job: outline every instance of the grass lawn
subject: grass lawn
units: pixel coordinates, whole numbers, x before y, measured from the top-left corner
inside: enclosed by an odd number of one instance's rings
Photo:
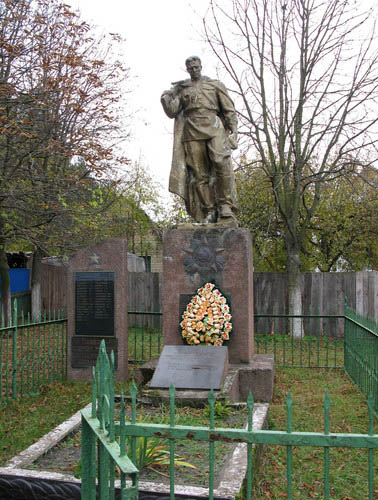
[[[286,398],[289,390],[294,401],[292,427],[292,431],[301,431],[322,432],[324,423],[323,401],[327,390],[331,400],[330,421],[330,432],[339,433],[368,433],[368,415],[367,404],[356,386],[350,382],[343,370],[276,368],[274,401],[270,408],[270,428],[278,430],[286,430]],[[368,485],[367,450],[346,448],[330,448],[330,483],[331,491],[330,500],[364,500],[368,498]],[[293,499],[323,498],[323,458],[324,452],[322,448],[297,447],[293,449],[293,472],[292,483]],[[282,446],[271,446],[266,448],[255,490],[256,499],[277,499],[286,497],[286,448]],[[378,498],[378,485],[375,483],[375,498]],[[378,425],[376,419],[374,432],[378,434]]]
[[[341,370],[283,368],[276,367],[275,396],[270,409],[270,425],[272,429],[282,430],[286,429],[286,397],[289,389],[294,401],[292,431],[323,431],[323,400],[327,389],[331,400],[330,432],[339,432],[368,433],[368,419],[367,406],[362,395]],[[86,405],[90,399],[90,384],[65,382],[63,383],[52,383],[43,387],[40,394],[0,405],[0,464],[4,465],[7,460],[37,440],[44,434]],[[367,451],[356,449],[330,449],[330,480],[332,500],[367,500]],[[308,498],[323,498],[323,449],[298,447],[293,449],[293,498],[302,500]],[[286,447],[272,446],[266,448],[255,487],[255,494],[257,499],[277,499],[286,497]],[[192,457],[187,457],[189,462],[195,462],[195,453],[201,453],[195,450]],[[188,410],[188,420],[193,423],[192,410]],[[376,422],[374,432],[378,433],[378,426]],[[378,486],[374,487],[378,496]]]
[[[6,402],[0,404],[0,466],[4,466],[6,461],[32,444],[45,434],[67,419],[90,402],[91,394],[91,388],[89,383],[67,382],[55,382],[48,385],[42,386],[41,392],[36,395]]]

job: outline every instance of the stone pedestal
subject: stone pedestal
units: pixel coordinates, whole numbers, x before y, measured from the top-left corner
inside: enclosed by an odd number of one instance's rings
[[[96,363],[101,339],[105,340],[108,356],[112,350],[115,355],[115,379],[120,380],[126,380],[128,373],[127,299],[128,285],[128,263],[127,242],[123,239],[107,239],[96,245],[78,252],[69,261],[67,277],[68,290],[67,297],[68,328],[67,365],[67,377],[71,380],[90,381],[92,377],[92,368]]]
[[[190,299],[205,282],[213,282],[227,298],[231,307],[233,329],[227,344],[230,363],[249,363],[253,355],[253,280],[252,241],[250,233],[247,229],[237,228],[199,228],[197,229],[179,229],[165,231],[163,239],[163,337],[164,345],[180,345],[184,344],[179,326],[181,314]]]
[[[254,401],[267,402],[272,402],[273,398],[274,382],[274,356],[269,354],[258,355],[254,355],[249,363],[237,364],[231,365],[228,375],[223,387],[223,392],[229,401],[246,401],[251,391]]]

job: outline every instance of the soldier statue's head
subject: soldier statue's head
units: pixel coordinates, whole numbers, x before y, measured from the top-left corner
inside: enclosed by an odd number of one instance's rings
[[[199,80],[201,76],[201,73],[202,67],[200,58],[196,56],[191,56],[187,58],[185,62],[186,68],[192,80]]]

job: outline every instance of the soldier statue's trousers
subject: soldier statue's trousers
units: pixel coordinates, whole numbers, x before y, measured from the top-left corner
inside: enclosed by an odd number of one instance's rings
[[[217,206],[219,207],[227,205],[233,207],[232,194],[232,175],[231,154],[226,141],[225,134],[221,134],[208,140],[186,141],[184,143],[186,167],[187,165],[190,180],[194,185],[196,191],[204,213],[214,211]]]

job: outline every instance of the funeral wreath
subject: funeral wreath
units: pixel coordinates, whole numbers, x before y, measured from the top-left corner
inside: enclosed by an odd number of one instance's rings
[[[229,340],[229,336],[232,328],[230,309],[226,299],[213,283],[207,283],[197,290],[197,294],[190,301],[182,315],[182,320],[180,324],[182,331],[182,336],[189,345],[208,345],[221,346],[223,342]]]

